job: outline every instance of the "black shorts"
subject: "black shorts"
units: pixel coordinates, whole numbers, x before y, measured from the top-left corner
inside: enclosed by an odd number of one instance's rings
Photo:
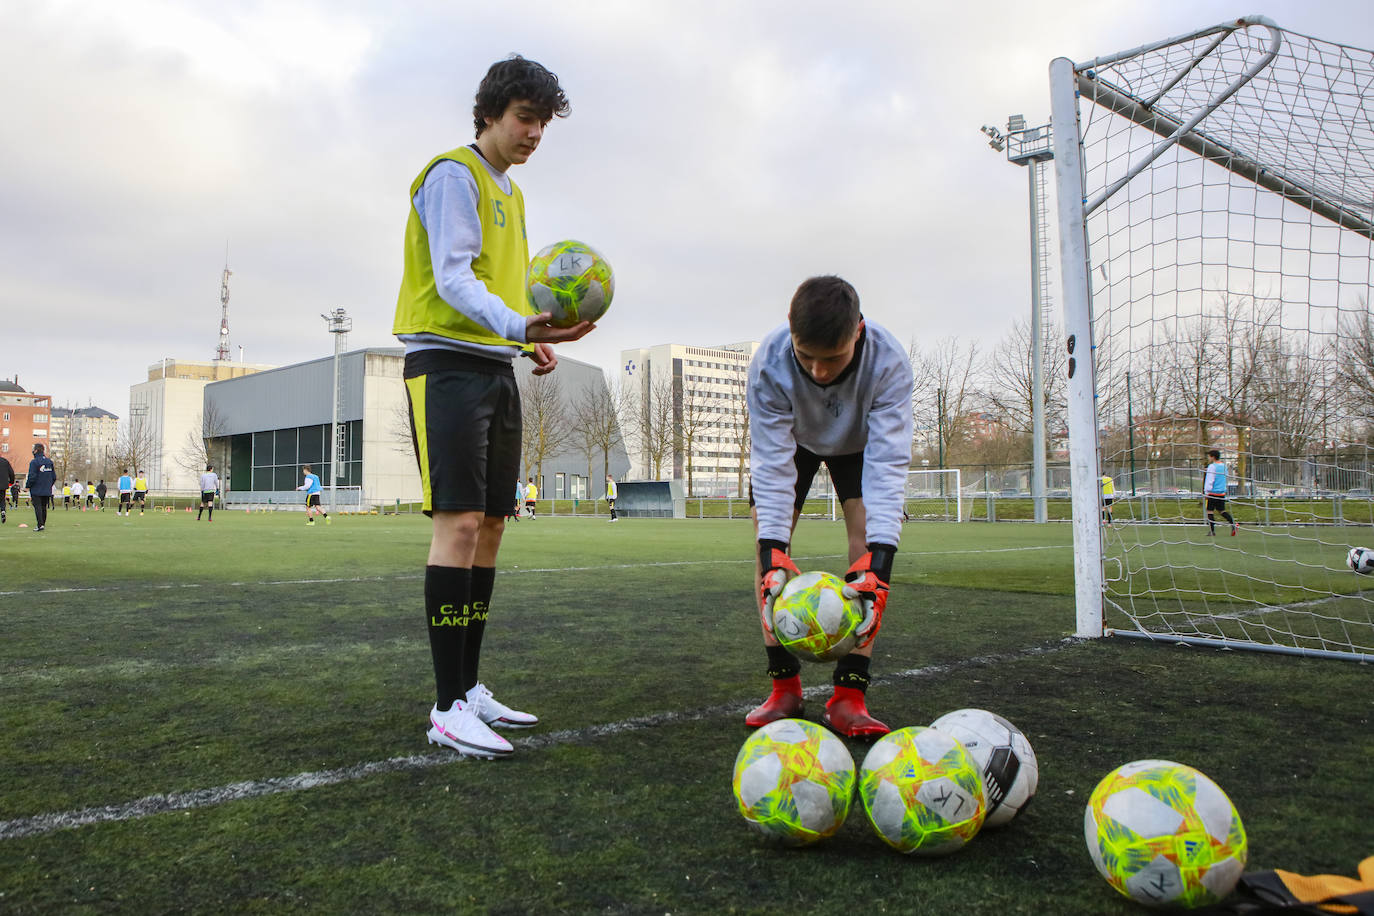
[[[1104,507],[1109,507],[1113,504],[1114,500],[1114,496],[1104,496],[1102,500]]]
[[[120,505],[127,505],[131,504],[132,498],[132,494],[129,492],[121,491],[119,495]]]
[[[144,504],[146,496],[146,491],[135,491],[134,496],[135,501],[141,505]]]
[[[510,363],[442,350],[421,350],[406,355],[404,375],[410,409],[412,438],[421,477],[424,513],[431,516],[434,511],[480,511],[497,518],[508,515],[508,496],[514,488],[519,470],[522,432],[520,396]]]
[[[213,501],[215,497],[215,491],[201,491],[201,502],[204,503]]]
[[[318,507],[321,505],[320,494],[318,493],[315,493],[306,495],[306,504],[307,508],[314,507]]]
[[[793,507],[797,512],[802,509],[815,476],[822,462],[828,468],[836,496],[841,504],[850,499],[862,497],[863,452],[827,457],[819,456],[799,445],[793,460],[797,470],[796,488]],[[749,500],[750,507],[755,504],[751,482]]]
[[[1215,511],[1226,511],[1226,498],[1223,496],[1206,495],[1206,509],[1208,512]]]

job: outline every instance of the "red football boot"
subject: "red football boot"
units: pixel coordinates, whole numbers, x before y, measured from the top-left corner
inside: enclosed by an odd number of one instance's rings
[[[836,686],[832,697],[827,703],[823,717],[826,724],[844,736],[859,738],[877,738],[890,732],[890,727],[868,714],[864,692],[856,688]]]
[[[757,728],[779,719],[800,717],[804,710],[804,699],[801,692],[801,684],[799,674],[789,678],[775,680],[772,691],[766,700],[747,714],[745,721],[746,727]]]

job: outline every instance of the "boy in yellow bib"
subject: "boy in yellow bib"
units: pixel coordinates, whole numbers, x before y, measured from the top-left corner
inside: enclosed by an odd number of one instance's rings
[[[495,566],[512,489],[518,478],[522,413],[511,360],[518,355],[534,360],[536,375],[553,371],[557,362],[551,344],[580,338],[593,328],[587,321],[562,330],[549,326],[550,313],[537,313],[527,304],[524,279],[529,258],[522,193],[506,173],[510,167],[529,160],[553,116],[566,116],[570,107],[554,73],[517,55],[492,65],[479,87],[473,111],[477,142],[433,157],[412,182],[404,251],[404,271],[393,330],[406,349],[404,377],[410,406],[411,429],[422,483],[423,511],[434,521],[423,589],[437,700],[430,714],[428,740],[469,756],[503,757],[513,749],[492,727],[530,727],[538,718],[498,703],[476,674],[495,577]]]

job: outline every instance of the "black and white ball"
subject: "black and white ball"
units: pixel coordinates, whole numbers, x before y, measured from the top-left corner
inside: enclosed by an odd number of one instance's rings
[[[1363,547],[1352,547],[1349,551],[1347,557],[1347,565],[1355,572],[1361,574],[1369,574],[1374,571],[1374,550]]]
[[[1036,792],[1038,784],[1038,766],[1034,751],[1023,733],[1009,721],[1001,716],[983,709],[964,708],[946,714],[933,721],[932,727],[956,739],[963,745],[980,769],[983,776],[988,812],[983,827],[996,827],[1010,822],[1029,802]]]

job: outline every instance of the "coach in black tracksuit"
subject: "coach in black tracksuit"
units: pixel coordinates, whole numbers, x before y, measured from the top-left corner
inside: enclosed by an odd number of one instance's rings
[[[41,531],[45,529],[48,507],[52,499],[53,487],[56,481],[56,476],[53,461],[44,454],[44,446],[36,443],[33,447],[34,457],[30,464],[25,485],[30,493],[36,519],[36,531]]]
[[[16,478],[11,463],[5,458],[0,455],[0,525],[6,522],[6,509],[7,497]]]

